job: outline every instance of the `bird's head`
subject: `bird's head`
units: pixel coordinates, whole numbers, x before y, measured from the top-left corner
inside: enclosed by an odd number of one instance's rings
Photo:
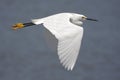
[[[98,21],[98,20],[86,17],[85,15],[79,14],[74,14],[73,12],[72,17],[72,18],[78,20],[82,21],[86,20],[97,21]]]
[[[73,24],[81,26],[83,23],[83,21],[87,20],[94,21],[98,21],[98,20],[86,17],[86,16],[79,14],[75,14],[73,13],[70,19],[70,20]]]

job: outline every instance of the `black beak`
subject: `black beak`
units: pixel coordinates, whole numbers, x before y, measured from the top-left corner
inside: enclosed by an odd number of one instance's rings
[[[90,18],[86,18],[86,20],[97,21],[98,21],[98,20]]]

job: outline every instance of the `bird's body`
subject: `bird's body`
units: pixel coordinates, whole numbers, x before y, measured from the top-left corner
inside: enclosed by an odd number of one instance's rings
[[[68,69],[68,70],[72,70],[76,62],[79,52],[80,47],[83,34],[83,28],[81,26],[83,22],[82,21],[88,18],[83,15],[74,13],[60,13],[58,14],[57,14],[43,18],[39,19],[34,19],[30,22],[32,23],[26,23],[22,25],[22,27],[16,26],[18,25],[12,26],[16,29],[17,28],[21,28],[27,25],[36,25],[43,24],[45,28],[51,32],[56,38],[58,41],[58,46],[57,48],[58,54],[60,61],[64,67]],[[94,20],[94,21],[96,20],[92,19],[90,20]]]
[[[32,21],[33,23],[38,25],[39,24],[43,24],[45,28],[46,28],[57,38],[58,42],[58,54],[60,61],[63,65],[64,66],[69,70],[72,70],[75,64],[76,60],[77,59],[80,47],[83,33],[83,28],[80,26],[73,24],[75,23],[70,22],[70,18],[74,16],[73,15],[69,13],[60,13],[62,14],[57,14],[52,16],[40,19],[35,19],[35,20],[33,19]],[[82,25],[81,23],[83,22],[81,22],[80,25]]]
[[[43,18],[39,19],[33,19],[32,22],[37,25],[42,24],[43,24],[45,28],[47,28],[54,36],[55,34],[56,39],[57,38],[61,37],[61,39],[64,37],[60,36],[63,34],[65,38],[65,33],[67,38],[68,37],[72,36],[73,33],[74,35],[76,31],[69,31],[72,30],[84,29],[80,26],[77,26],[78,22],[77,24],[72,23],[71,21],[71,17],[73,17],[73,13],[60,13],[58,14],[57,14]],[[83,22],[79,21],[79,25],[82,25],[82,23]]]

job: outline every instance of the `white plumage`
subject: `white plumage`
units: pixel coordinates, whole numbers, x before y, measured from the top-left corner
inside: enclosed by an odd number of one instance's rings
[[[61,13],[57,14],[43,18],[39,19],[33,19],[32,22],[26,23],[18,23],[12,26],[14,30],[30,26],[35,25],[43,24],[45,28],[51,32],[56,38],[58,41],[58,46],[57,48],[58,54],[60,61],[64,67],[68,69],[68,70],[72,70],[76,62],[79,52],[80,47],[83,34],[83,28],[81,27],[83,23],[82,21],[86,20],[97,21],[96,19],[87,18],[86,16],[80,14],[72,13]]]
[[[57,48],[58,54],[60,61],[64,67],[68,69],[68,70],[72,70],[76,62],[79,52],[80,47],[83,34],[83,28],[81,27],[83,18],[85,18],[85,16],[79,14],[71,13],[59,13],[61,14],[57,14],[43,18],[39,19],[33,19],[32,22],[37,25],[39,24],[43,24],[45,28],[49,30],[56,38],[58,41],[58,46]]]

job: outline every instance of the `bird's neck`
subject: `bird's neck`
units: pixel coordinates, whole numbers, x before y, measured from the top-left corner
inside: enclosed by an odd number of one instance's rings
[[[84,23],[78,19],[70,18],[70,22],[76,25],[80,26]]]

